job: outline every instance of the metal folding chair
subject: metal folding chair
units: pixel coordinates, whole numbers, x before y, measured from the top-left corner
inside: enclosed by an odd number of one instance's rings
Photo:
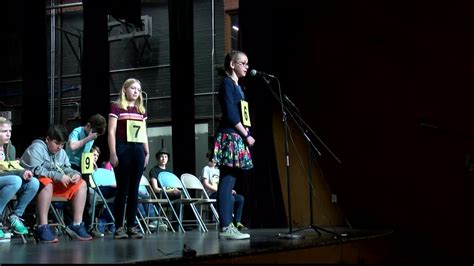
[[[165,221],[174,233],[175,231],[162,205],[168,205],[168,201],[166,199],[158,198],[156,194],[153,190],[150,184],[148,179],[143,175],[140,182],[140,185],[143,185],[146,189],[149,195],[149,198],[138,199],[138,203],[141,204],[148,205],[148,207],[154,208],[156,216],[150,216],[148,211],[145,217],[140,211],[141,210],[137,210],[137,214],[138,218],[145,226],[146,232],[150,234],[152,233],[149,227],[150,221],[156,220],[161,221]]]
[[[115,219],[113,214],[108,204],[109,203],[113,203],[114,198],[106,199],[101,191],[100,186],[112,186],[116,183],[115,178],[114,172],[103,168],[97,168],[89,177],[90,189],[92,192],[90,199],[92,200],[91,207],[91,220],[89,229],[93,229],[98,223],[98,222],[95,216],[97,206],[100,204],[104,211],[107,211],[112,219],[113,221],[105,224],[115,224]]]
[[[200,199],[192,204],[199,207],[199,212],[204,225],[206,225],[206,221],[208,221],[207,225],[208,224],[213,224],[218,228],[219,217],[217,211],[213,205],[218,201],[215,199],[210,199],[204,187],[201,182],[197,177],[193,175],[188,173],[183,173],[180,178],[182,183],[184,187],[185,196],[188,198],[192,198],[191,196],[191,192],[194,192],[195,196]],[[203,219],[203,207],[207,206],[211,210],[213,221],[208,219]]]
[[[179,227],[184,233],[185,231],[183,223],[195,222],[199,228],[205,232],[208,231],[197,209],[193,204],[201,199],[197,198],[189,198],[183,195],[185,194],[183,185],[180,180],[177,176],[170,172],[161,172],[158,176],[158,182],[161,188],[171,187],[178,188],[181,192],[181,196],[177,199],[171,200],[167,192],[161,193],[164,194],[166,198],[174,216],[179,225]],[[183,206],[190,206],[196,219],[194,220],[183,220]],[[173,205],[173,204],[177,204],[179,207],[179,216],[177,213]]]

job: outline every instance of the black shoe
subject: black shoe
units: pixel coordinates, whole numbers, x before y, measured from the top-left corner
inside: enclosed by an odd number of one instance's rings
[[[143,234],[141,233],[140,229],[137,228],[137,226],[133,227],[128,227],[127,232],[128,236],[131,238],[143,238]]]
[[[124,226],[120,227],[115,231],[114,235],[114,239],[124,239],[128,238],[128,235],[124,227],[122,227]]]

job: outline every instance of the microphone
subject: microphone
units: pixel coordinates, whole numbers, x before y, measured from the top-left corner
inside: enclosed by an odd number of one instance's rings
[[[253,76],[258,76],[272,78],[277,78],[273,75],[269,74],[255,70],[256,69],[252,69],[250,72],[250,75]]]

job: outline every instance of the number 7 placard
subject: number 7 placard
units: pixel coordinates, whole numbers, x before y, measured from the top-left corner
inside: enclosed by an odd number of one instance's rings
[[[127,121],[127,140],[128,142],[132,142],[145,143],[147,139],[146,134],[146,125],[144,121],[128,120]]]

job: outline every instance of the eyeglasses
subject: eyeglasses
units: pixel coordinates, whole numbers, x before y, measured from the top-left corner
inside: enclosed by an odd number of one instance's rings
[[[235,62],[239,64],[245,68],[249,68],[249,64],[247,63],[236,61]]]

